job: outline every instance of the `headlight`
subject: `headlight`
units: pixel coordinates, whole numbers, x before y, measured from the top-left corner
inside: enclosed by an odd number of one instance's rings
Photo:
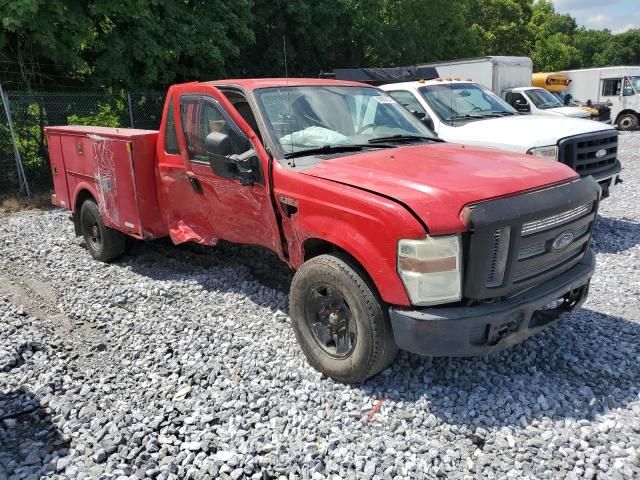
[[[554,145],[552,146],[537,147],[529,149],[526,153],[532,155],[551,160],[558,160],[558,147]]]
[[[459,234],[449,236],[431,237],[421,240],[400,240],[398,246],[398,272],[404,284],[413,305],[422,306],[454,302],[460,300],[462,288],[461,263],[461,247]]]

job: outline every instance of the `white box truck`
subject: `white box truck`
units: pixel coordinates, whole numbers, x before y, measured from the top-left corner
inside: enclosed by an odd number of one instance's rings
[[[516,87],[530,86],[533,68],[533,61],[528,57],[504,56],[487,56],[483,57],[438,62],[420,65],[419,67],[434,67],[441,78],[461,80],[470,80],[483,85],[499,95],[506,89]]]
[[[640,66],[619,66],[615,67],[594,68],[586,69],[562,71],[571,81],[567,92],[574,97],[585,101],[600,102],[609,102],[611,106],[611,116],[615,125],[622,130],[632,130],[638,128],[640,121]]]

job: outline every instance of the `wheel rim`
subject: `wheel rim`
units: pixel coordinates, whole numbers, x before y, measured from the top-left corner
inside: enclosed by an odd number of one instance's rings
[[[631,128],[634,122],[633,121],[630,117],[626,116],[620,120],[620,125],[622,129],[627,129]]]
[[[96,218],[91,214],[87,214],[89,215],[85,215],[84,222],[87,233],[87,240],[93,250],[98,251],[102,248],[102,241],[101,232],[98,224]]]
[[[316,284],[311,289],[308,295],[306,305],[306,319],[308,326],[317,345],[328,355],[335,358],[345,358],[352,354],[356,344],[357,334],[357,324],[350,307],[341,292],[333,286],[326,284]]]

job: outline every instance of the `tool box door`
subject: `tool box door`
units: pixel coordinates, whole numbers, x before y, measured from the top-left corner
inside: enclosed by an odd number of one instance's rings
[[[95,163],[95,178],[99,209],[103,219],[106,225],[137,237],[141,237],[141,228],[134,177],[132,146],[128,140],[94,136],[91,139],[92,149],[91,154]]]
[[[53,204],[64,208],[71,209],[64,159],[62,149],[60,135],[48,134],[47,139],[49,155],[54,187],[54,193],[51,200]]]

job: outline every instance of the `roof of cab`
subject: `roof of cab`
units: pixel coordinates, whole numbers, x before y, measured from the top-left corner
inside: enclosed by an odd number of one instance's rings
[[[256,79],[226,79],[204,82],[214,86],[235,86],[240,87],[246,90],[254,90],[262,88],[296,86],[352,86],[369,87],[369,85],[357,82],[317,78],[260,78]]]
[[[407,82],[393,83],[382,85],[379,87],[385,90],[405,89],[410,88],[417,88],[425,86],[447,84],[461,84],[478,83],[471,80],[449,80],[441,78],[436,79],[420,81],[411,81]]]

